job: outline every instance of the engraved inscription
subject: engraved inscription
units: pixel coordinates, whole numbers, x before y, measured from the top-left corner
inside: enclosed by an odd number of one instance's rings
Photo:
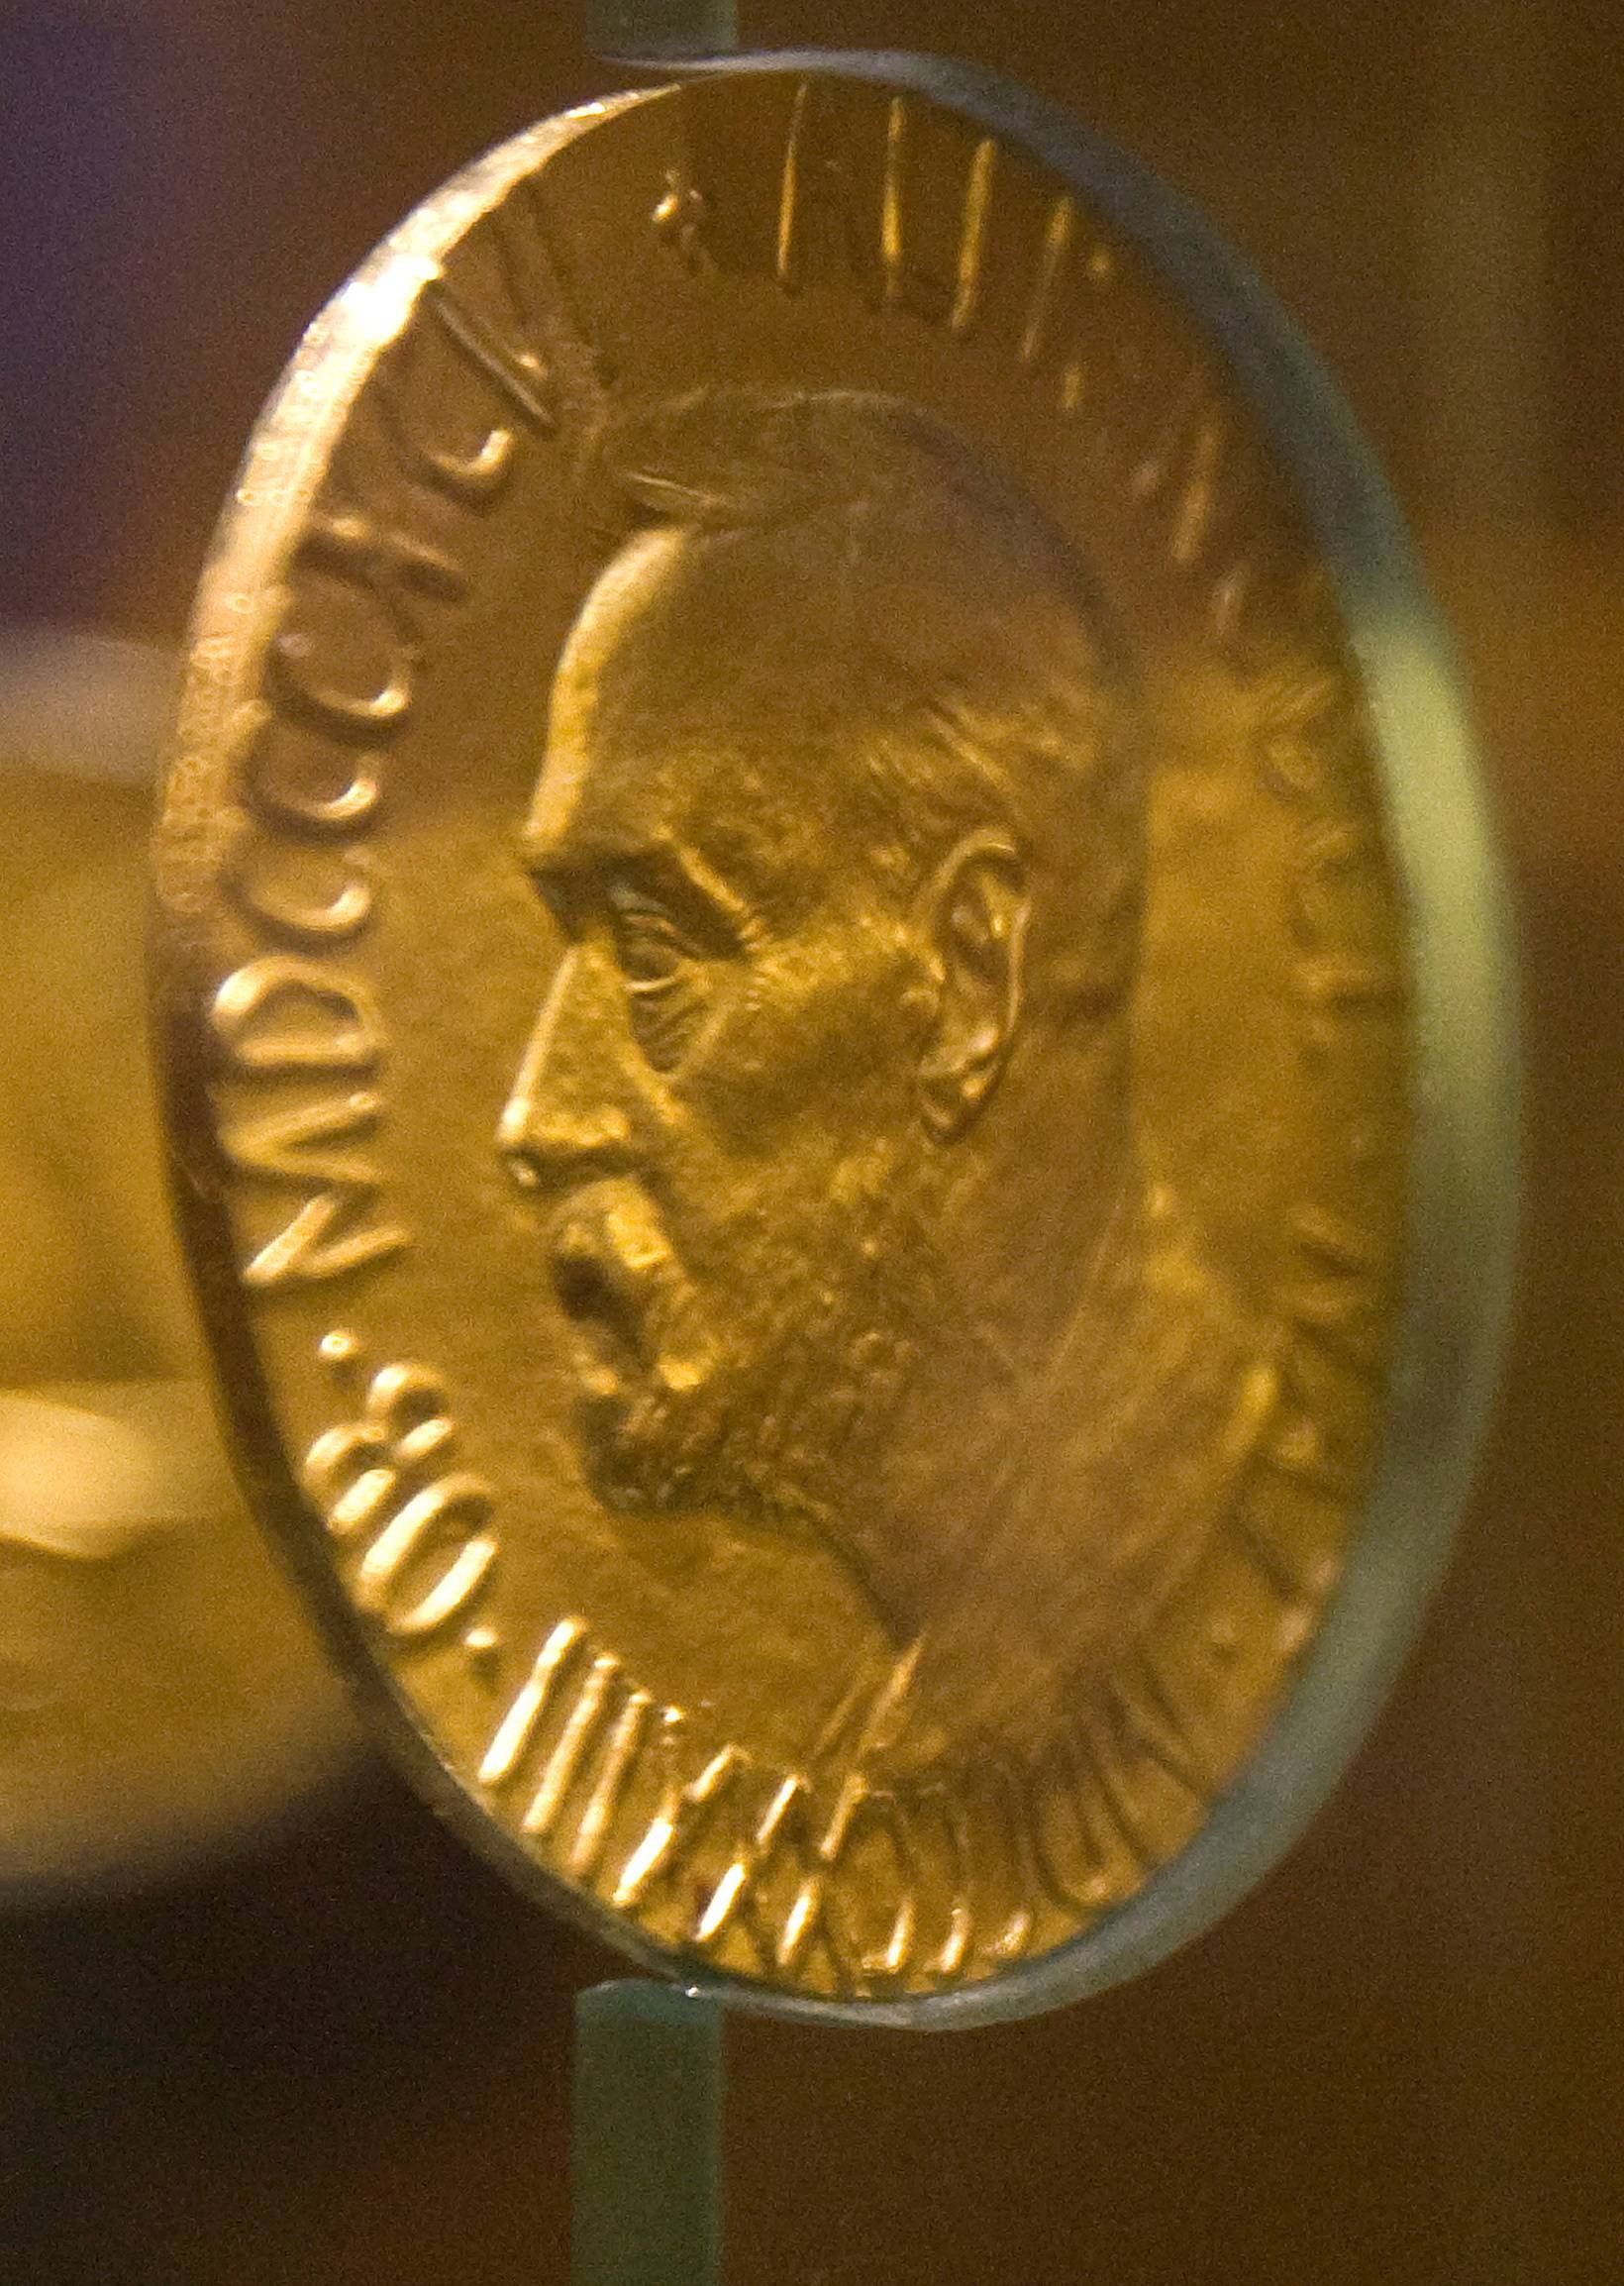
[[[333,1537],[351,1556],[353,1592],[357,1608],[398,1641],[418,1643],[466,1624],[489,1586],[498,1551],[492,1520],[494,1497],[489,1484],[470,1472],[446,1466],[457,1439],[446,1385],[434,1372],[414,1364],[388,1364],[368,1376],[358,1413],[315,1438],[303,1460],[301,1482]],[[323,1352],[347,1380],[357,1361],[355,1348],[337,1342]]]
[[[364,1212],[380,1186],[375,1168],[360,1154],[320,1147],[371,1134],[381,1111],[380,1099],[369,1091],[355,1091],[343,1097],[222,1123],[221,1145],[236,1170],[253,1179],[314,1192],[280,1232],[245,1264],[242,1274],[247,1286],[259,1289],[338,1276],[397,1251],[405,1234],[389,1226],[364,1221]]]
[[[330,1148],[370,1136],[382,1113],[381,1099],[372,1090],[351,1088],[338,1094],[258,1105],[251,1112],[224,1111],[218,1129],[221,1148],[233,1168],[255,1184],[307,1193],[293,1214],[244,1261],[241,1275],[251,1290],[265,1291],[342,1276],[393,1254],[407,1242],[405,1230],[370,1213],[382,1181],[375,1166],[362,1152]],[[365,987],[307,957],[268,954],[247,964],[223,981],[209,1012],[227,1079],[256,1082],[255,1093],[270,1084],[315,1074],[362,1076],[377,1070],[384,1045],[375,1005]]]
[[[865,281],[874,269],[871,228],[839,138],[828,138],[825,107],[815,83],[806,79],[797,85],[792,102],[780,177],[775,243],[775,274],[778,285],[789,293],[800,289],[810,271],[814,246],[832,233],[847,274]]]
[[[500,333],[481,312],[467,308],[442,284],[432,290],[432,303],[446,331],[474,368],[484,375],[520,417],[543,435],[551,434],[557,426],[552,369],[541,353]]]
[[[267,656],[271,687],[279,701],[333,738],[364,741],[401,726],[411,705],[422,657],[421,605],[427,601],[455,602],[466,595],[466,576],[443,551],[402,530],[384,526],[360,509],[331,509],[311,517],[290,573],[291,601]]]
[[[495,502],[512,476],[518,445],[512,415],[545,432],[553,425],[535,385],[542,375],[527,373],[516,400],[510,367],[493,364],[493,353],[439,281],[424,295],[419,318],[405,331],[380,374],[379,401],[383,422],[407,472],[461,507],[479,508]],[[455,440],[447,436],[448,362],[455,356],[459,377],[471,375],[487,406],[509,416],[506,420],[483,415],[463,422],[468,435]]]
[[[310,879],[318,871],[305,854],[267,849],[262,839],[246,837],[228,873],[229,886],[244,916],[273,940],[299,948],[341,945],[362,934],[372,918],[374,895],[366,854],[354,846],[345,846],[325,869],[326,879]]]

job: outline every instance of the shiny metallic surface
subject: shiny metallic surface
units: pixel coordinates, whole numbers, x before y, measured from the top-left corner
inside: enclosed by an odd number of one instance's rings
[[[0,641],[0,1206],[7,1238],[0,1260],[0,1905],[152,1884],[245,1843],[351,1764],[360,1748],[341,1691],[245,1510],[220,1442],[194,1318],[168,1224],[142,1004],[146,855],[155,762],[173,706],[174,658],[150,647],[50,630],[18,630]]]
[[[998,85],[901,59],[845,58],[601,104],[505,145],[417,211],[317,322],[254,441],[204,587],[160,850],[162,1022],[181,1201],[245,1467],[411,1773],[506,1871],[642,1958],[784,2008],[921,2024],[1029,2012],[1129,1973],[1205,1923],[1285,1845],[1353,1748],[1419,1611],[1469,1462],[1499,1320],[1509,1179],[1506,990],[1494,879],[1449,675],[1380,491],[1284,323],[1197,223],[1114,156]]]

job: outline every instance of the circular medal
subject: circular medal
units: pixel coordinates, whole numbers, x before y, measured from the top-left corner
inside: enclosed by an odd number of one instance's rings
[[[654,1967],[779,2006],[887,2022],[971,2022],[1045,2007],[1130,1972],[1208,1922],[1285,1846],[1350,1754],[1415,1622],[1464,1484],[1500,1312],[1509,1111],[1496,886],[1458,707],[1389,510],[1315,368],[1239,265],[1171,197],[1030,102],[943,67],[883,60],[729,73],[589,107],[502,146],[419,208],[316,321],[254,439],[205,579],[159,846],[161,1031],[181,1208],[247,1483],[418,1785],[516,1881]]]

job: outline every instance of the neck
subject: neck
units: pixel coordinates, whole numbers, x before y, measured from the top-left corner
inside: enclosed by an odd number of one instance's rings
[[[1017,1489],[1011,1479],[1044,1474],[1049,1393],[1058,1355],[1068,1360],[1067,1382],[1086,1386],[1134,1313],[1144,1266],[1144,1221],[1137,1174],[1124,1171],[1087,1249],[1069,1260],[1038,1245],[1000,1263],[956,1247],[949,1256],[954,1268],[909,1367],[906,1384],[868,1449],[852,1448],[843,1494],[830,1504],[829,1533],[846,1550],[899,1650],[917,1640],[943,1611],[959,1606]]]

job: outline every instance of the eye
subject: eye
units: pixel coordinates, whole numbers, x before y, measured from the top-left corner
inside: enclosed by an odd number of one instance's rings
[[[699,958],[697,949],[687,942],[668,915],[653,906],[616,902],[612,908],[612,925],[616,954],[630,990],[649,989],[668,984],[690,963]]]
[[[611,899],[610,924],[616,959],[623,975],[633,1034],[656,1070],[667,1071],[677,1063],[704,1009],[704,955],[661,908],[630,897],[616,896]]]

